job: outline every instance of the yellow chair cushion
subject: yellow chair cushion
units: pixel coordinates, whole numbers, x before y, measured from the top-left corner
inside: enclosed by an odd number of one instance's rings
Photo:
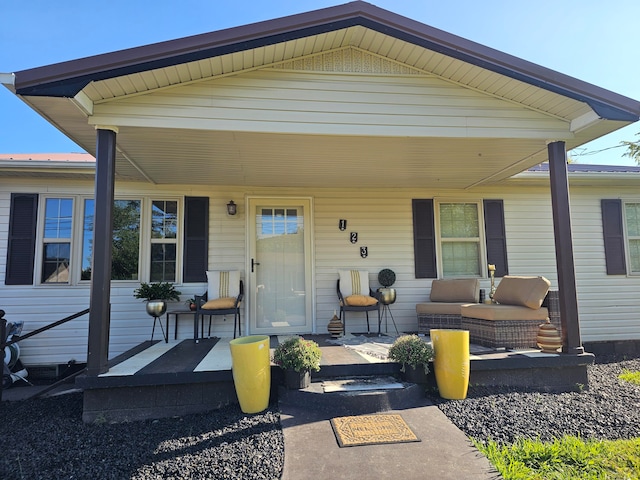
[[[345,301],[348,306],[371,306],[376,304],[379,302],[376,298],[366,295],[351,295],[347,297],[346,296]]]
[[[233,308],[235,306],[236,298],[234,297],[225,297],[207,301],[202,307],[202,309],[214,310],[223,309]]]

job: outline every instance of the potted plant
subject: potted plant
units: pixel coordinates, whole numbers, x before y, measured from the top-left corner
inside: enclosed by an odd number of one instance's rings
[[[377,290],[380,295],[380,300],[383,305],[390,305],[394,303],[396,299],[396,292],[394,288],[389,288],[395,283],[396,277],[395,273],[392,269],[385,268],[380,271],[378,275],[378,281],[383,287]]]
[[[193,297],[186,300],[185,303],[189,308],[190,310],[195,311],[196,309],[196,304],[195,297],[194,299]]]
[[[146,300],[147,302],[146,308],[149,315],[156,317],[163,315],[166,310],[166,302],[171,300],[178,301],[180,300],[179,296],[181,292],[177,290],[173,284],[168,282],[164,282],[148,283],[142,282],[139,288],[134,290],[134,297],[140,299]]]
[[[320,370],[320,361],[322,353],[319,346],[316,342],[299,337],[293,337],[286,340],[275,348],[273,358],[273,362],[284,370],[285,376],[285,382],[288,388],[293,389],[298,389],[307,388],[310,383],[310,371],[316,372]]]
[[[411,335],[403,335],[397,338],[389,349],[388,356],[389,359],[401,364],[401,370],[405,375],[405,379],[414,383],[426,383],[426,375],[429,371],[429,363],[433,358],[434,353],[432,347],[417,335],[413,334]]]
[[[396,277],[395,273],[391,269],[385,268],[380,271],[378,275],[378,280],[381,285],[386,288],[390,287],[395,283]]]

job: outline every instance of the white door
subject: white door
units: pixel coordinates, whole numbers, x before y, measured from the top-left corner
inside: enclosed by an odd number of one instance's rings
[[[252,334],[311,333],[313,326],[313,316],[311,244],[311,200],[296,198],[248,198],[249,239],[250,238],[248,265],[249,328]]]

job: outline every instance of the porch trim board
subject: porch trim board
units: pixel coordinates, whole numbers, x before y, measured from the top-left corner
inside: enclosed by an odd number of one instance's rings
[[[230,338],[210,338],[195,344],[189,340],[154,343],[147,341],[110,361],[111,371],[100,376],[82,375],[76,378],[76,385],[84,391],[83,422],[119,422],[159,418],[210,411],[238,403],[232,376],[229,342]],[[542,354],[538,351],[487,351],[471,355],[470,386],[491,386],[495,385],[533,388],[542,391],[571,391],[581,388],[588,388],[587,367],[594,362],[594,355]],[[320,372],[313,374],[314,381],[335,377],[399,376],[400,364],[367,357],[343,346],[328,341],[329,335],[304,336],[318,342],[323,353]],[[278,399],[279,387],[283,382],[282,368],[271,364],[271,401]],[[270,349],[278,344],[278,337],[271,336]],[[435,388],[435,380],[432,368],[428,380]]]

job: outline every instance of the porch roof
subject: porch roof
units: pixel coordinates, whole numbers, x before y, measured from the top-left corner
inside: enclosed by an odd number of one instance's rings
[[[371,186],[434,186],[459,189],[502,180],[547,160],[546,142],[563,139],[569,150],[639,120],[639,102],[357,0],[340,6],[17,72],[2,79],[8,88],[84,149],[95,155],[95,126],[105,124],[118,127],[117,172],[119,180],[140,180],[155,183],[182,183],[279,186],[328,186],[345,187],[355,184]],[[365,122],[367,109],[358,110],[347,121],[335,111],[340,100],[323,97],[325,108],[309,121],[309,108],[299,107],[305,115],[300,121],[234,122],[190,121],[166,114],[176,105],[163,105],[158,100],[164,93],[193,85],[215,90],[221,79],[238,79],[257,72],[317,72],[320,55],[344,55],[353,53],[384,62],[391,71],[374,72],[376,77],[430,79],[464,92],[479,101],[492,102],[487,112],[509,110],[523,124],[519,130],[507,128],[496,118],[480,118],[456,105],[434,116],[435,107],[405,114],[417,122],[411,127],[384,124],[390,113],[376,108],[372,123]],[[347,71],[323,70],[324,75],[342,74],[341,80],[368,83],[373,76],[353,68]],[[141,96],[163,112],[166,118],[149,120],[148,114],[131,110]],[[210,95],[228,100],[237,92],[225,93],[223,88]],[[256,103],[248,106],[249,116],[260,117]],[[443,119],[455,117],[448,129],[439,128]],[[266,83],[272,79],[259,76],[253,81]],[[384,107],[391,110],[398,105],[392,100]],[[179,96],[188,104],[184,91]],[[388,88],[403,88],[398,83]]]

